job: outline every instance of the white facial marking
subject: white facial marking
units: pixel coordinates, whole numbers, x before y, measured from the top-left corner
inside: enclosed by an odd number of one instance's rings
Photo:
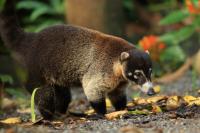
[[[147,81],[149,82],[144,83],[141,88],[141,91],[147,93],[149,89],[149,88],[153,88],[153,86],[152,82]]]
[[[137,79],[138,79],[137,75],[134,75],[134,78]]]
[[[128,76],[132,76],[133,75],[132,72],[128,72]]]
[[[134,74],[135,72],[135,74],[139,73],[143,75],[145,78],[145,75],[143,71],[144,70],[135,70]]]

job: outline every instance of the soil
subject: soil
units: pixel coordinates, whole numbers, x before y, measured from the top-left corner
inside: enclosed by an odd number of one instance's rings
[[[181,107],[174,111],[160,113],[156,114],[146,115],[125,115],[120,118],[115,120],[97,119],[93,119],[87,118],[87,119],[80,117],[69,116],[62,119],[62,123],[43,122],[43,124],[39,123],[30,126],[24,125],[17,125],[13,126],[9,125],[0,125],[0,133],[5,133],[3,132],[12,133],[17,132],[22,133],[26,133],[33,132],[42,133],[47,132],[51,133],[55,132],[70,133],[94,133],[92,132],[99,133],[114,133],[118,132],[127,133],[196,133],[200,132],[200,107],[195,105],[190,107]],[[174,83],[166,85],[161,85],[162,89],[161,94],[170,95],[182,95],[191,94],[196,96],[198,95],[197,91],[200,86],[200,80],[198,77],[196,80],[192,79],[192,75],[191,72],[188,72],[180,79]],[[89,104],[86,99],[81,89],[73,89],[73,101],[70,107],[70,111],[82,112],[85,110],[90,108]],[[16,116],[20,116],[25,121],[30,118],[30,114],[24,113],[17,113],[16,110],[0,116],[0,119]],[[132,90],[128,89],[128,94],[138,93]],[[193,90],[192,87],[198,88]]]

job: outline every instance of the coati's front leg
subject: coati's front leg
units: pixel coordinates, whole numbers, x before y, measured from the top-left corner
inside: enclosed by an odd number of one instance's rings
[[[109,99],[110,99],[113,106],[115,107],[116,111],[123,110],[126,108],[127,100],[127,98],[125,88],[125,87],[121,85],[114,90],[109,93],[108,94]]]
[[[65,114],[69,104],[71,100],[71,94],[69,88],[59,86],[55,85],[56,86],[45,86],[41,88],[40,88],[36,91],[35,98],[35,102],[38,107],[39,110],[41,114],[44,118],[45,119],[52,119],[56,114],[56,116],[60,116],[61,114]]]
[[[100,115],[104,115],[106,112],[105,94],[105,89],[106,89],[105,87],[101,85],[101,83],[95,81],[97,80],[93,79],[89,81],[87,85],[83,87],[84,89],[85,94],[88,100],[93,108],[96,112],[96,113]]]

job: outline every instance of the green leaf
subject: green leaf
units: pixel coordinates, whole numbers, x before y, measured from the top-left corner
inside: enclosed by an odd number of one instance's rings
[[[16,7],[18,8],[16,9],[30,9],[43,8],[47,6],[47,5],[41,2],[37,1],[32,1],[25,0],[18,2]]]
[[[200,15],[196,17],[195,18],[193,21],[193,25],[196,27],[194,28],[199,28],[200,26]]]
[[[13,82],[13,80],[11,76],[7,75],[0,75],[0,81],[4,83],[7,83],[12,84]]]
[[[150,112],[146,110],[137,110],[137,109],[133,111],[129,111],[128,113],[134,115],[146,115],[150,114]]]
[[[34,21],[39,17],[45,14],[47,14],[51,13],[52,10],[51,9],[47,7],[42,7],[44,8],[38,8],[34,10],[31,14],[30,19],[32,22]]]
[[[35,94],[38,89],[37,87],[36,90],[35,88],[31,96],[31,119],[33,123],[36,121],[35,107],[35,101],[34,103],[35,95]]]
[[[17,98],[24,98],[27,96],[21,91],[18,90],[21,88],[6,88],[5,91],[9,94],[16,97]]]
[[[159,39],[163,42],[168,43],[166,44],[170,43],[173,43],[174,39],[175,41],[174,35],[175,37],[174,32],[168,32],[170,33],[166,33],[160,36]]]
[[[123,4],[125,8],[131,11],[133,11],[134,7],[134,2],[131,0],[123,0]]]
[[[167,16],[162,19],[159,24],[162,25],[167,25],[172,24],[183,21],[185,18],[189,16],[189,12],[186,10],[179,10],[171,12],[168,16]]]
[[[195,31],[195,27],[191,25],[192,26],[187,26],[183,28],[180,29],[180,30],[167,33],[161,36],[160,37],[159,39],[164,42],[166,42],[174,44],[178,44],[183,41],[191,37],[192,35]]]
[[[199,6],[198,3],[199,5],[199,0],[192,0],[192,4],[193,2],[195,6],[198,7]]]
[[[63,22],[62,21],[54,20],[50,20],[46,21],[40,24],[36,27],[35,32],[38,32],[50,26],[58,24],[62,24]]]
[[[181,46],[175,45],[174,45],[170,47],[165,50],[163,54],[161,54],[160,60],[163,62],[170,62],[167,64],[177,64],[177,62],[181,62],[184,61],[186,56],[185,55],[183,51],[180,47]]]
[[[195,28],[192,26],[187,26],[183,28],[182,28],[178,31],[176,32],[174,38],[175,36],[174,40],[175,39],[177,43],[179,43],[185,40],[186,40],[191,37],[191,35],[195,32]]]
[[[5,0],[0,0],[0,12],[3,8],[5,3]]]
[[[62,0],[52,0],[50,1],[51,5],[51,6],[56,13],[58,14],[62,14],[64,11],[64,1]]]
[[[37,23],[32,22],[32,24],[28,24],[30,25],[26,26],[25,31],[30,32],[39,32],[44,29],[50,26],[58,24],[62,24],[65,23],[61,20],[50,18],[45,17],[41,17],[37,19]]]

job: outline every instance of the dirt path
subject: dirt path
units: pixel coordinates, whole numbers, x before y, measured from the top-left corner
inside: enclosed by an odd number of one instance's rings
[[[191,109],[193,109],[195,113],[183,115],[173,116],[173,112],[162,113],[154,115],[136,115],[126,116],[126,115],[119,119],[115,120],[108,120],[104,119],[94,120],[83,119],[79,118],[69,117],[64,120],[64,124],[60,125],[61,127],[57,128],[53,126],[47,124],[46,126],[33,126],[26,128],[21,126],[17,126],[5,128],[0,129],[0,133],[8,132],[9,133],[16,132],[23,133],[36,132],[38,133],[51,132],[78,133],[114,133],[118,132],[129,133],[141,133],[145,132],[150,133],[196,133],[200,132],[200,107],[195,107]],[[187,73],[185,76],[175,83],[168,85],[162,86],[163,90],[162,94],[167,94],[171,95],[173,94],[180,95],[184,95],[188,93],[192,93],[193,95],[197,95],[197,90],[192,90],[192,86],[200,87],[200,79],[195,80],[197,81],[192,81],[192,77],[191,73]],[[80,99],[75,101],[81,101],[82,105],[80,106],[75,106],[74,110],[79,110],[79,108],[85,109],[89,107],[89,104],[86,102],[85,97],[80,90],[73,91],[74,95],[74,99]],[[78,105],[79,103],[74,102],[73,104]],[[131,94],[134,92],[131,91],[127,94]],[[18,115],[20,114],[15,114]]]

